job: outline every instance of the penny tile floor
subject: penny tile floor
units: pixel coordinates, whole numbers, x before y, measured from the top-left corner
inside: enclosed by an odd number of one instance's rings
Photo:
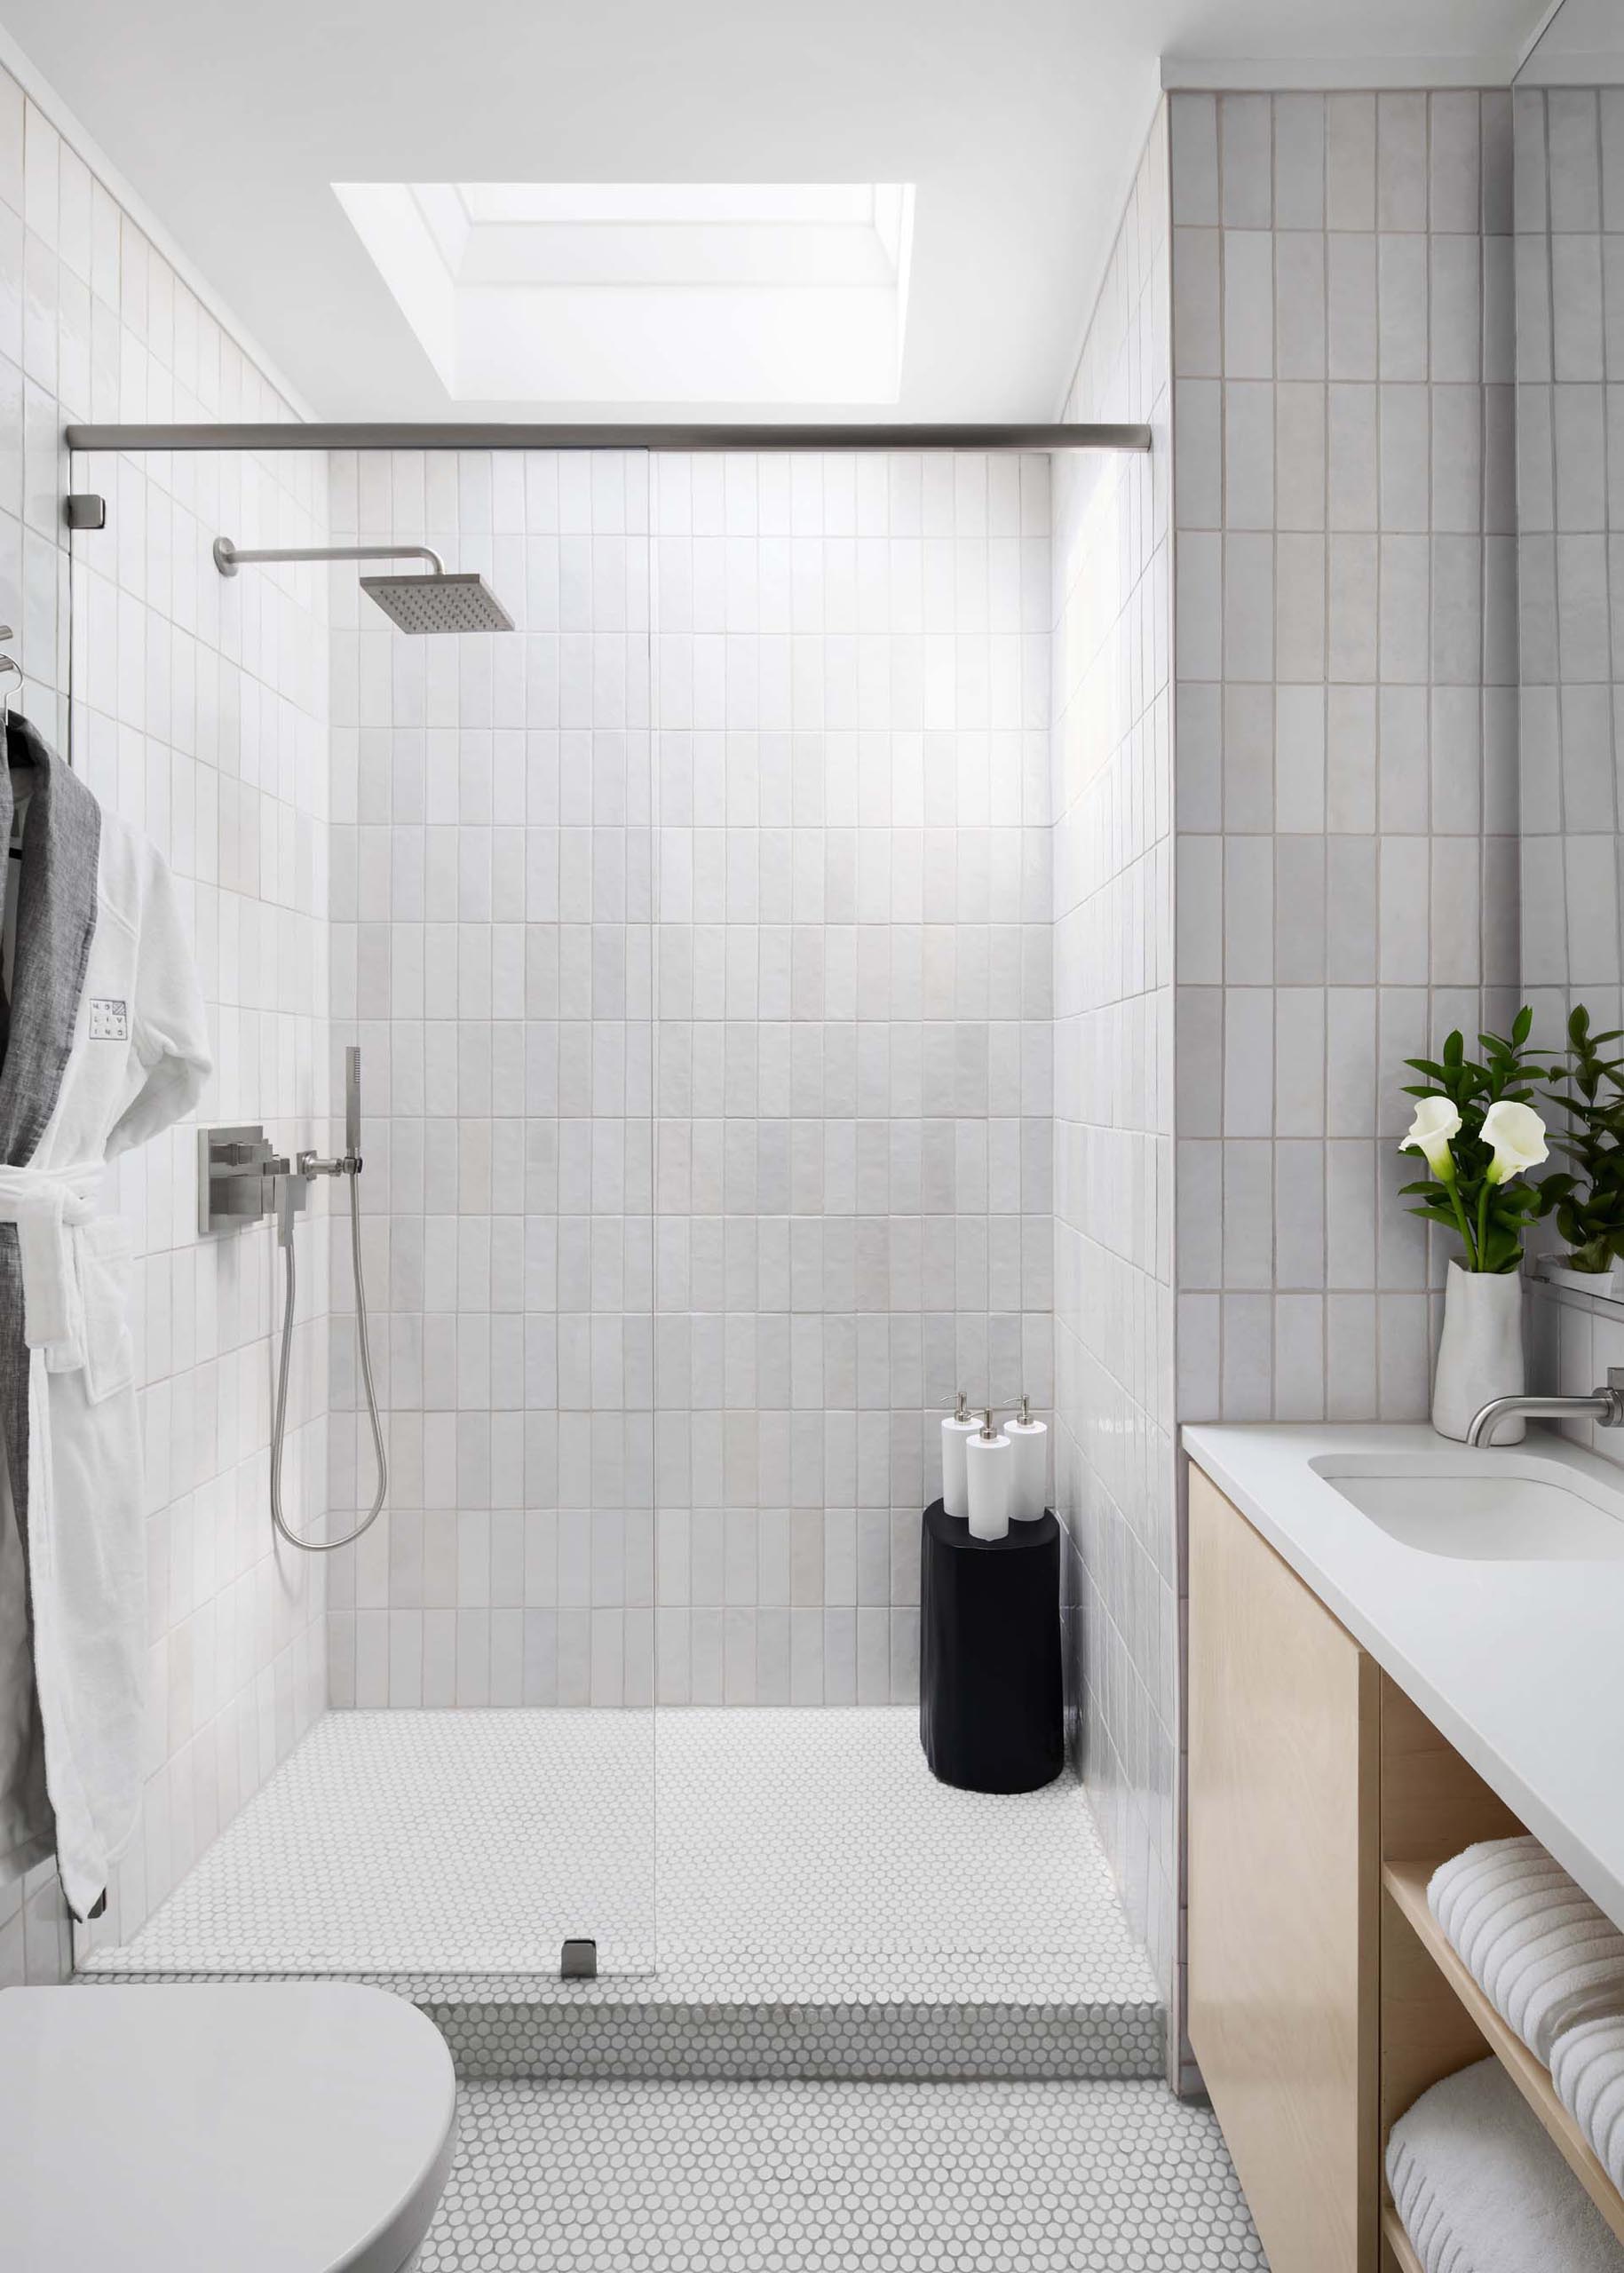
[[[924,1765],[909,1708],[675,1708],[656,1715],[615,1711],[339,1711],[323,1718],[130,1942],[99,1945],[86,1968],[98,1973],[338,1972],[380,1977],[420,1996],[482,1978],[482,1994],[549,1995],[566,1934],[598,1938],[600,1982],[568,1984],[569,1999],[692,1995],[745,2003],[847,1999],[1156,2005],[1155,1984],[1127,1926],[1084,1791],[1069,1775],[1039,1793],[1011,1796],[971,1794],[938,1784]]]
[[[1233,2273],[1268,2272],[1215,2119],[1205,2110],[1180,2105],[1162,2084],[1145,2082],[801,2083],[487,2083],[464,2086],[456,2163],[420,2261],[426,2273]]]

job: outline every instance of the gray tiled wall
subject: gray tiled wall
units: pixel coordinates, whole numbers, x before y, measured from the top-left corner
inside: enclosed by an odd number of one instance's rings
[[[368,1051],[369,1270],[395,1476],[387,1517],[333,1573],[334,1695],[360,1704],[876,1703],[914,1693],[919,1508],[938,1488],[937,1421],[955,1395],[1050,1405],[1051,1297],[1047,461],[959,456],[466,454],[336,462],[334,525],[368,540],[432,541],[489,574],[520,623],[517,638],[403,644],[335,582],[335,1012]],[[368,1473],[345,1334],[335,1334],[334,1505],[351,1505]],[[348,1257],[338,1258],[333,1307],[347,1308]]]
[[[1408,1115],[1400,1063],[1449,1029],[1508,1013],[1517,980],[1516,631],[1510,104],[1508,93],[1179,95],[1172,104],[1173,281],[1176,453],[1178,1409],[1182,1419],[1414,1418],[1428,1408],[1431,1302],[1444,1262],[1392,1194],[1406,1175],[1393,1147]]]
[[[1541,1030],[1557,1033],[1571,1002],[1586,1001],[1599,1024],[1616,1025],[1620,978],[1620,810],[1615,764],[1614,689],[1624,670],[1624,582],[1616,552],[1624,454],[1624,89],[1525,90],[1516,96],[1517,385],[1522,793],[1523,985],[1541,1013]]]

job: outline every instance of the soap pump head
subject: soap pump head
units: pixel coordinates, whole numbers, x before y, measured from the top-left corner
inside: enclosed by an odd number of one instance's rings
[[[997,1433],[994,1424],[994,1411],[990,1406],[983,1409],[983,1425],[979,1433],[980,1440],[985,1441],[992,1441]]]
[[[957,1391],[955,1418],[957,1422],[964,1422],[967,1419],[967,1393],[961,1389]]]
[[[1028,1395],[1023,1391],[1020,1399],[1018,1419],[1021,1426],[1030,1426],[1032,1418],[1030,1411]]]

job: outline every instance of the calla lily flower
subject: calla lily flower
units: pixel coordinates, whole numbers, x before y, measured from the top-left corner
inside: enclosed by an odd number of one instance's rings
[[[1430,1097],[1419,1100],[1413,1121],[1400,1148],[1422,1151],[1433,1174],[1447,1184],[1454,1180],[1455,1170],[1449,1144],[1462,1128],[1462,1116],[1454,1104],[1445,1097]]]
[[[1545,1124],[1537,1111],[1525,1104],[1503,1099],[1491,1105],[1482,1121],[1482,1138],[1493,1147],[1494,1158],[1486,1176],[1488,1183],[1498,1184],[1510,1180],[1549,1157]]]

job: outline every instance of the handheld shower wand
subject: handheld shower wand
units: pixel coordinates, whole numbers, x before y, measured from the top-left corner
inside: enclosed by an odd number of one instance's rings
[[[285,1298],[271,1448],[270,1492],[272,1518],[276,1531],[291,1547],[311,1553],[330,1553],[360,1539],[381,1512],[387,1493],[387,1460],[370,1355],[360,1234],[359,1180],[363,1163],[360,1155],[360,1049],[351,1045],[345,1056],[345,1139],[344,1154],[328,1160],[309,1150],[297,1154],[291,1172],[279,1177],[278,1239],[285,1257]],[[376,1493],[367,1514],[341,1539],[316,1540],[294,1532],[285,1518],[281,1501],[281,1473],[292,1337],[297,1291],[294,1224],[312,1178],[317,1176],[343,1176],[348,1183],[359,1356],[374,1445],[377,1476]]]

